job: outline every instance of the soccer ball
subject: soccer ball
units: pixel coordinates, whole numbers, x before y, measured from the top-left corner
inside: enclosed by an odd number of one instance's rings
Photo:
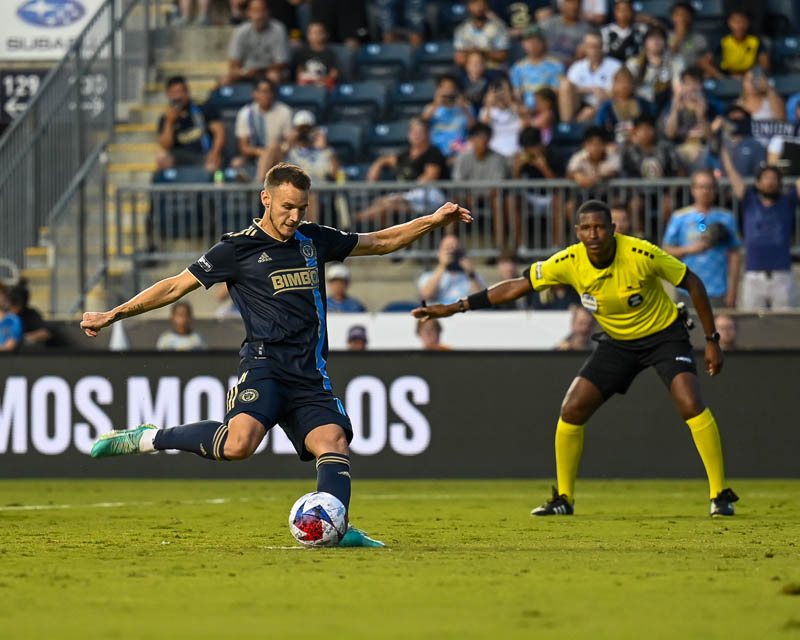
[[[334,496],[325,492],[312,492],[303,496],[296,501],[289,514],[289,524],[292,535],[301,545],[308,547],[314,547],[337,546],[347,530],[346,510],[342,502]]]

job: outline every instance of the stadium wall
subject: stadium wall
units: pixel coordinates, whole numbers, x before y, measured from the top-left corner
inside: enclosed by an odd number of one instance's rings
[[[577,353],[495,352],[404,353],[392,352],[332,353],[329,365],[335,391],[344,403],[354,425],[353,458],[356,477],[414,478],[425,477],[548,477],[554,474],[553,435],[561,397],[585,356]],[[194,354],[135,353],[111,354],[85,353],[8,355],[0,359],[0,477],[192,477],[267,478],[312,476],[314,467],[299,463],[281,429],[273,429],[256,457],[239,463],[213,463],[185,453],[93,460],[87,454],[98,432],[148,422],[166,425],[209,418],[222,419],[227,387],[235,383],[235,355],[229,351]],[[705,398],[720,423],[729,475],[743,477],[800,477],[800,432],[795,424],[797,381],[800,377],[800,352],[738,352],[727,356],[724,373],[715,379],[700,375]],[[687,427],[678,417],[656,373],[647,371],[638,378],[626,396],[612,398],[589,424],[581,473],[585,477],[703,477],[703,470]]]

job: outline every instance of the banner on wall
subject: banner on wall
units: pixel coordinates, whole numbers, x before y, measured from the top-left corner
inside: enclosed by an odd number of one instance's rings
[[[0,4],[0,60],[57,60],[62,58],[105,0],[3,0]]]

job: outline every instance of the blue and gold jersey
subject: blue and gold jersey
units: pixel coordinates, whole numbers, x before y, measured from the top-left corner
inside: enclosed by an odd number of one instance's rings
[[[645,337],[664,329],[673,323],[677,316],[677,308],[662,286],[661,278],[677,286],[686,274],[687,266],[648,241],[615,233],[616,251],[613,261],[608,267],[601,269],[594,266],[589,259],[585,246],[579,242],[555,254],[545,261],[535,263],[530,270],[530,279],[534,289],[538,291],[550,286],[565,284],[573,286],[581,297],[582,305],[593,314],[600,325],[610,337],[619,340],[631,340]]]
[[[240,373],[255,368],[272,370],[276,378],[321,385],[330,390],[325,364],[328,350],[326,320],[327,305],[325,289],[324,264],[331,261],[343,261],[358,243],[358,235],[311,223],[301,223],[293,237],[283,243],[263,231],[256,219],[249,227],[241,231],[226,235],[187,269],[206,288],[224,281],[244,323],[246,337],[240,352]],[[267,377],[273,374],[261,371],[260,375]]]

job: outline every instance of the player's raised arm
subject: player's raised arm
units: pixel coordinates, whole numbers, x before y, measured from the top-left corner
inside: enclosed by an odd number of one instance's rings
[[[358,243],[351,253],[350,256],[381,255],[391,253],[405,247],[426,234],[435,229],[457,221],[466,222],[472,222],[472,217],[470,211],[452,202],[447,202],[432,214],[420,217],[406,223],[390,227],[373,233],[359,234]]]
[[[115,321],[147,312],[171,304],[200,286],[200,283],[187,269],[175,276],[161,280],[138,294],[128,301],[109,311],[103,312],[85,312],[80,326],[89,337],[95,337],[101,329],[110,325]]]
[[[432,318],[447,317],[460,312],[490,308],[492,306],[512,301],[532,292],[533,288],[530,279],[525,277],[519,277],[498,283],[489,288],[478,292],[449,304],[437,304],[416,308],[410,313],[417,318]]]

